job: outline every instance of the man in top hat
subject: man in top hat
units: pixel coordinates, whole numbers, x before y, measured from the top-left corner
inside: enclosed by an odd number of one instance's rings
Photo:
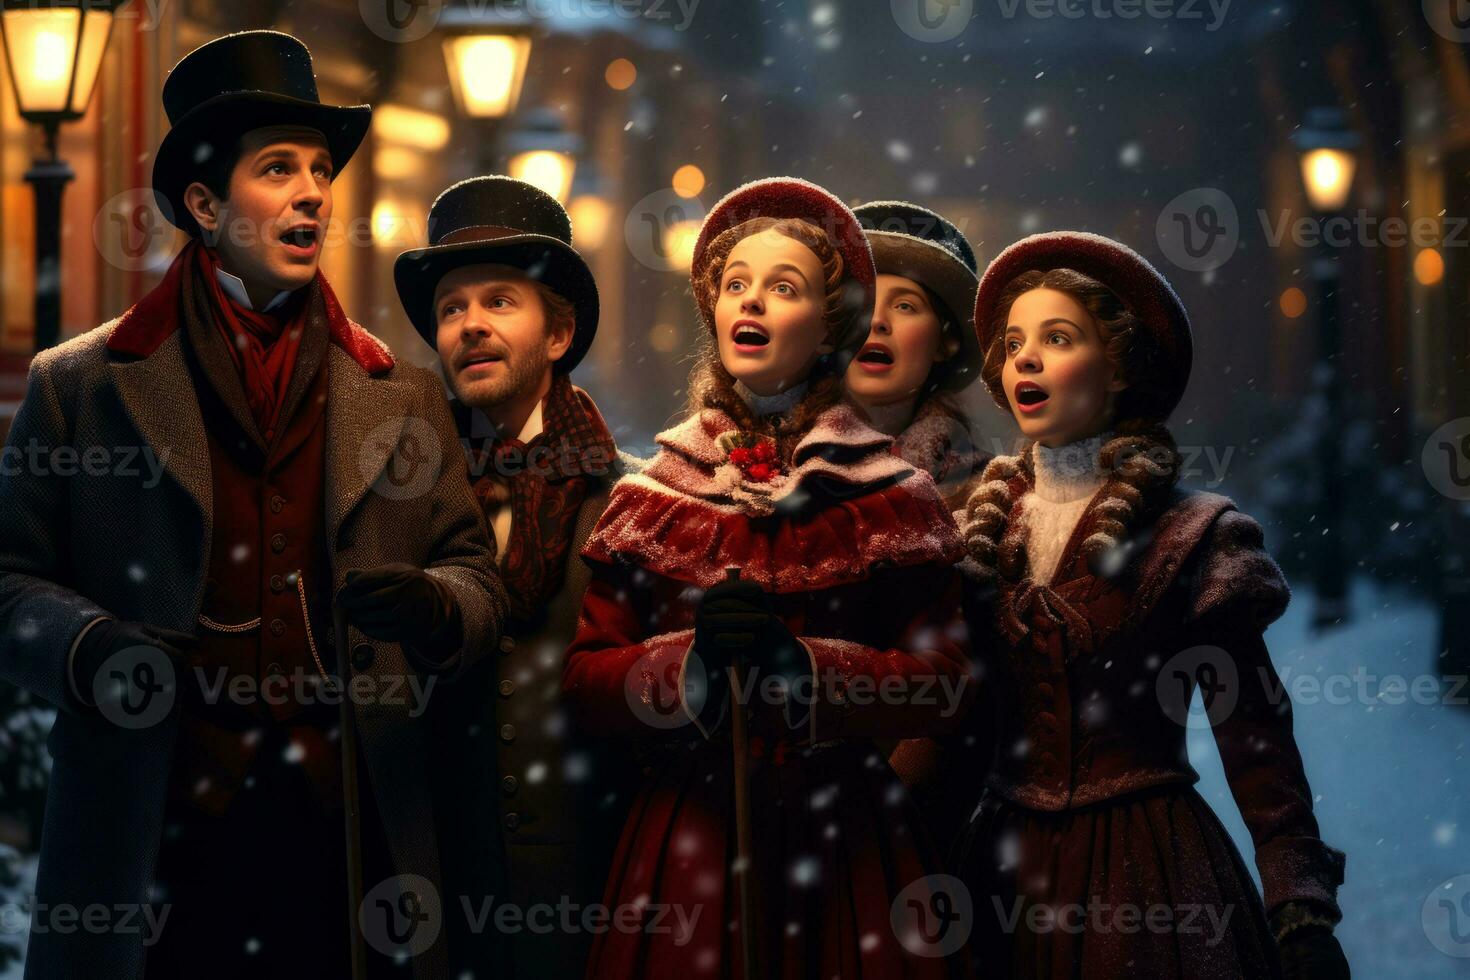
[[[492,917],[482,930],[451,916],[451,950],[457,965],[478,972],[508,963],[515,978],[582,976],[592,936],[581,912],[599,899],[627,797],[621,763],[595,750],[572,726],[560,703],[563,654],[574,633],[590,568],[577,558],[622,468],[613,437],[593,401],[570,377],[595,338],[599,307],[593,274],[571,245],[571,221],[555,198],[527,183],[499,175],[458,182],[436,200],[429,215],[429,247],[403,253],[395,265],[395,282],[409,319],[441,358],[477,496],[491,527],[510,607],[497,652],[432,706],[431,719],[445,752],[434,760],[439,772],[436,810],[450,896],[482,915],[490,898],[519,907],[525,927],[498,938]],[[508,857],[509,890],[498,886]]]
[[[172,128],[155,157],[153,184],[161,209],[191,238],[155,289],[119,318],[38,356],[8,442],[94,462],[90,468],[33,467],[0,475],[0,675],[60,709],[49,743],[54,763],[37,885],[37,909],[111,909],[103,928],[63,929],[40,913],[33,920],[26,977],[363,977],[364,950],[412,953],[400,975],[443,977],[447,953],[437,925],[439,864],[422,761],[431,751],[416,720],[437,681],[463,672],[496,638],[505,607],[482,515],[468,486],[453,425],[432,373],[399,363],[382,343],[346,317],[317,265],[333,207],[332,183],[367,131],[371,109],[320,104],[307,48],[288,35],[258,30],[217,39],[183,58],[162,93]],[[360,918],[355,890],[369,891]]]

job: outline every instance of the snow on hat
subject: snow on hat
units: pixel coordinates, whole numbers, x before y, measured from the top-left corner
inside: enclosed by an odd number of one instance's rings
[[[1150,334],[1158,351],[1158,362],[1150,366],[1150,380],[1157,388],[1157,396],[1147,414],[1160,421],[1166,419],[1182,398],[1192,366],[1192,330],[1186,309],[1170,283],[1143,257],[1117,241],[1088,232],[1058,231],[1032,235],[1008,246],[990,263],[981,279],[976,299],[974,325],[981,348],[987,355],[995,339],[997,304],[1011,282],[1022,273],[1066,268],[1095,279],[1110,289]],[[1005,410],[1010,408],[1005,391],[986,381],[992,398]]]
[[[713,331],[713,311],[701,295],[700,282],[706,270],[708,247],[722,232],[755,218],[799,219],[814,225],[825,233],[843,260],[844,279],[852,286],[844,304],[850,308],[850,326],[843,337],[836,339],[839,349],[858,342],[865,336],[874,302],[876,274],[871,249],[858,219],[842,201],[820,186],[802,179],[789,177],[772,177],[749,182],[730,192],[713,207],[704,220],[694,250],[690,276],[706,328]]]

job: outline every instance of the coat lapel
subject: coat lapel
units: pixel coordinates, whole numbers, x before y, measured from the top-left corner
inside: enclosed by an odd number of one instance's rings
[[[328,345],[328,386],[326,452],[326,482],[328,542],[335,549],[343,521],[378,479],[394,455],[406,424],[407,398],[404,386],[389,378],[370,376],[350,355],[335,344]],[[429,424],[421,420],[414,429]],[[439,455],[431,454],[437,464]]]
[[[212,498],[211,471],[207,439],[194,385],[183,355],[181,334],[177,331],[164,340],[150,356],[132,361],[116,361],[111,364],[113,380],[119,399],[137,431],[159,459],[165,470],[195,501],[203,522],[204,540],[208,540],[212,525]]]

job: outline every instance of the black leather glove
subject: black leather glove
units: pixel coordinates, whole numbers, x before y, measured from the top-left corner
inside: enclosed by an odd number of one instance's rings
[[[1280,937],[1277,947],[1284,980],[1350,980],[1350,970],[1341,946],[1326,921],[1335,917],[1315,902],[1286,902],[1272,914],[1270,921],[1273,933]]]
[[[73,656],[71,667],[73,685],[82,702],[93,707],[98,676],[113,655],[130,648],[149,647],[159,650],[173,663],[176,681],[192,666],[191,655],[197,645],[197,638],[193,635],[138,622],[107,618],[91,625],[82,637]],[[127,683],[124,677],[120,682]]]
[[[463,642],[463,625],[458,603],[451,588],[421,569],[405,563],[391,563],[364,570],[349,570],[337,598],[351,624],[365,634],[380,641],[400,643],[411,663],[422,672],[437,673],[452,668]]]
[[[727,668],[740,656],[755,675],[746,682],[755,706],[762,708],[769,678],[776,677],[786,694],[780,709],[787,729],[802,731],[810,718],[811,664],[805,648],[774,612],[770,595],[753,582],[730,579],[712,586],[704,595],[695,615],[695,652],[703,668],[710,695],[718,695],[722,702],[728,695]],[[700,718],[712,708],[724,709],[709,697]],[[686,672],[686,689],[691,672]]]
[[[1283,980],[1349,980],[1351,972],[1340,944],[1332,932],[1325,929],[1300,930],[1286,937],[1278,947],[1282,970]]]

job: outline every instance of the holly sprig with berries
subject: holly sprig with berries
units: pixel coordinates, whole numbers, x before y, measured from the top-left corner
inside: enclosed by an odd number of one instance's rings
[[[783,471],[778,458],[775,442],[771,438],[750,433],[729,433],[721,437],[720,442],[727,455],[727,462],[735,466],[746,480],[755,483],[767,483],[782,475]]]

